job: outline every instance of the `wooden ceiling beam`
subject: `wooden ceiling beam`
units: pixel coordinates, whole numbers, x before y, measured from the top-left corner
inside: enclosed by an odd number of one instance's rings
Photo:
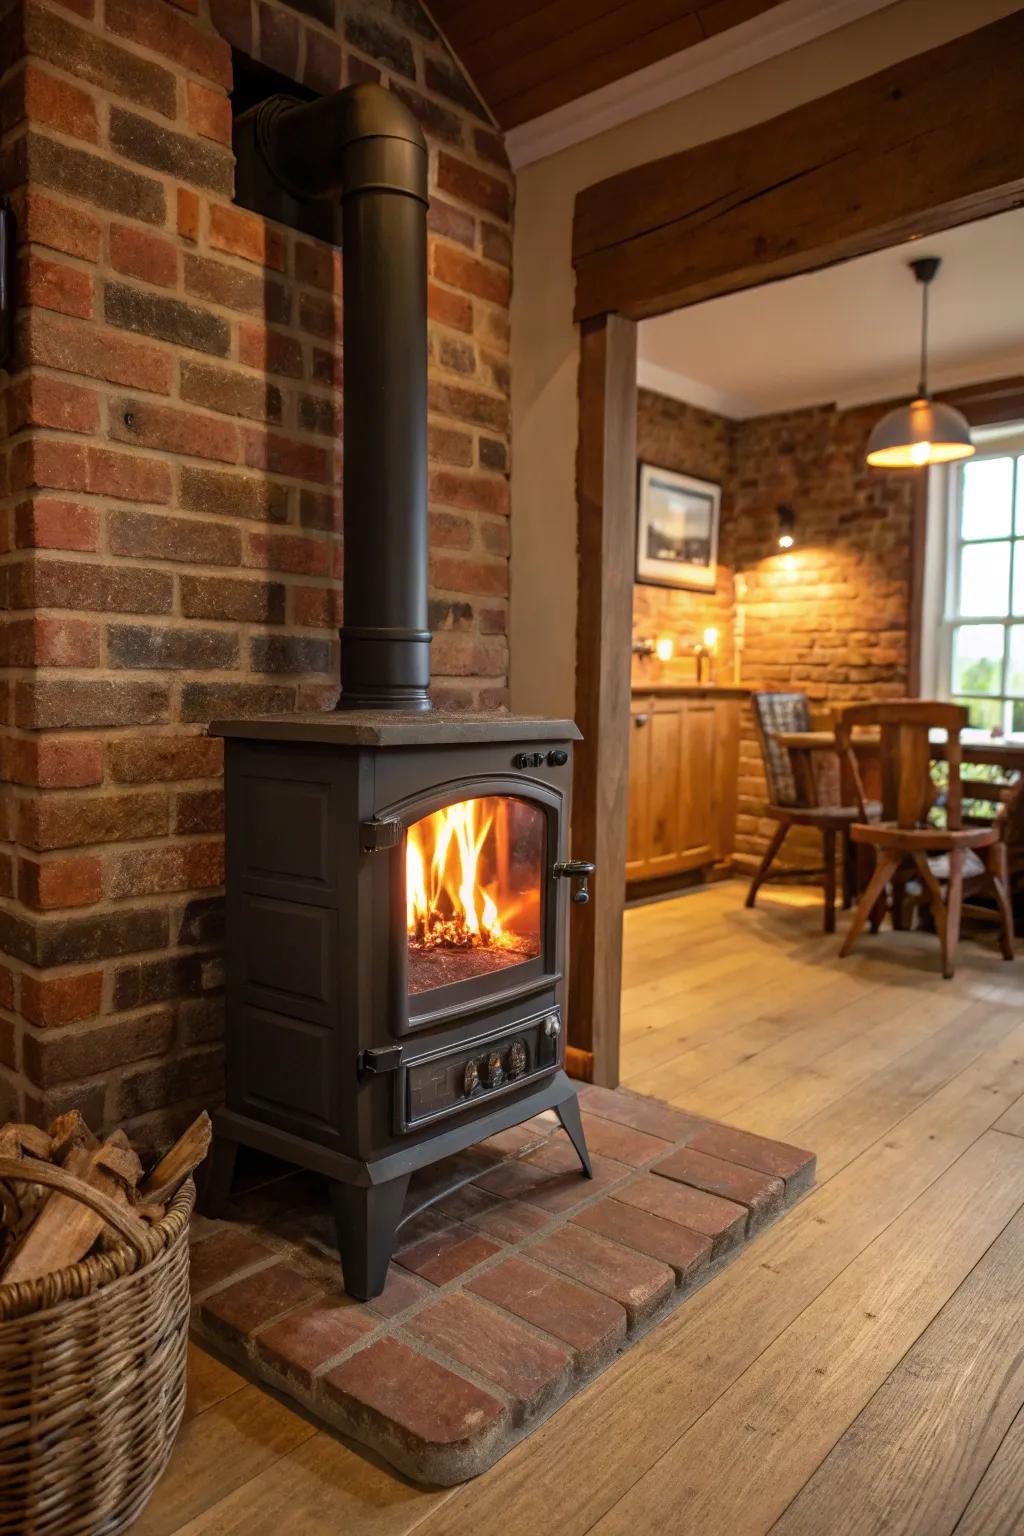
[[[625,172],[583,190],[577,199],[572,250],[577,276],[576,317],[579,321],[613,311],[638,319],[818,267],[1017,206],[1024,201],[1024,10],[754,127]]]
[[[507,130],[547,113],[774,8],[782,0],[488,0],[427,0],[428,8],[500,125]]]

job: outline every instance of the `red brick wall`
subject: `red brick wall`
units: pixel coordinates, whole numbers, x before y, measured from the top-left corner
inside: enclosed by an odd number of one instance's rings
[[[640,686],[651,682],[694,679],[693,649],[709,626],[718,629],[718,645],[714,665],[718,681],[733,681],[733,539],[732,492],[735,423],[726,417],[642,388],[638,391],[637,460],[711,481],[722,486],[722,496],[717,579],[714,592],[684,591],[641,583],[634,584],[633,639],[671,637],[675,647],[674,659],[666,665],[654,657],[633,659],[633,680]]]
[[[696,639],[705,623],[718,625],[727,655],[738,648],[740,681],[749,686],[803,691],[822,712],[834,702],[906,694],[914,472],[884,474],[863,463],[867,439],[881,406],[839,411],[830,405],[736,422],[641,390],[638,432],[639,457],[723,482],[721,547],[724,562],[715,599],[636,586],[634,602],[634,634],[674,633],[685,626]],[[775,825],[761,815],[767,792],[749,712],[744,710],[736,851],[740,863],[758,859]],[[783,850],[782,864],[820,864],[820,839],[794,831]],[[796,545],[789,554],[777,550],[777,507],[790,504],[796,515]],[[634,664],[634,680],[651,680],[672,671],[652,660]]]
[[[74,1102],[95,1122],[123,1121],[154,1140],[220,1092],[222,815],[220,746],[203,735],[211,717],[331,706],[335,696],[339,579],[340,262],[336,251],[232,207],[229,41],[290,77],[326,91],[350,80],[378,79],[401,94],[422,120],[431,146],[430,338],[431,596],[436,702],[458,707],[506,704],[508,553],[508,311],[512,184],[501,144],[416,0],[25,0],[7,17],[0,59],[0,187],[13,193],[21,233],[19,356],[4,393],[3,576],[7,598],[3,740],[9,821],[0,862],[0,1108],[41,1119]]]

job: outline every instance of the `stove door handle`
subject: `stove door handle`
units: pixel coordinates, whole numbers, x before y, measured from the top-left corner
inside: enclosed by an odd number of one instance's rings
[[[553,867],[553,877],[564,878],[579,882],[578,887],[572,891],[572,901],[576,904],[588,904],[590,897],[588,882],[590,877],[595,871],[595,865],[591,862],[580,860],[557,861]]]

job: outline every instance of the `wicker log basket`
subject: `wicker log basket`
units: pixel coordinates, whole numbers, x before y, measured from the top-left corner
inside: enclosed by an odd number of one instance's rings
[[[189,1311],[188,1224],[196,1193],[191,1178],[178,1190],[162,1219],[149,1228],[128,1217],[123,1207],[58,1166],[33,1159],[0,1157],[0,1197],[5,1181],[38,1184],[75,1197],[96,1212],[123,1239],[116,1246],[41,1278],[0,1285],[0,1536],[113,1536],[128,1529],[146,1504],[169,1458],[183,1416]]]

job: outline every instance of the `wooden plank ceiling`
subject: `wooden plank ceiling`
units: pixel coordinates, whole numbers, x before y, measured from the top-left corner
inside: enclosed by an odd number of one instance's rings
[[[485,0],[427,0],[427,6],[500,126],[506,130],[533,119],[773,8],[782,0]]]

